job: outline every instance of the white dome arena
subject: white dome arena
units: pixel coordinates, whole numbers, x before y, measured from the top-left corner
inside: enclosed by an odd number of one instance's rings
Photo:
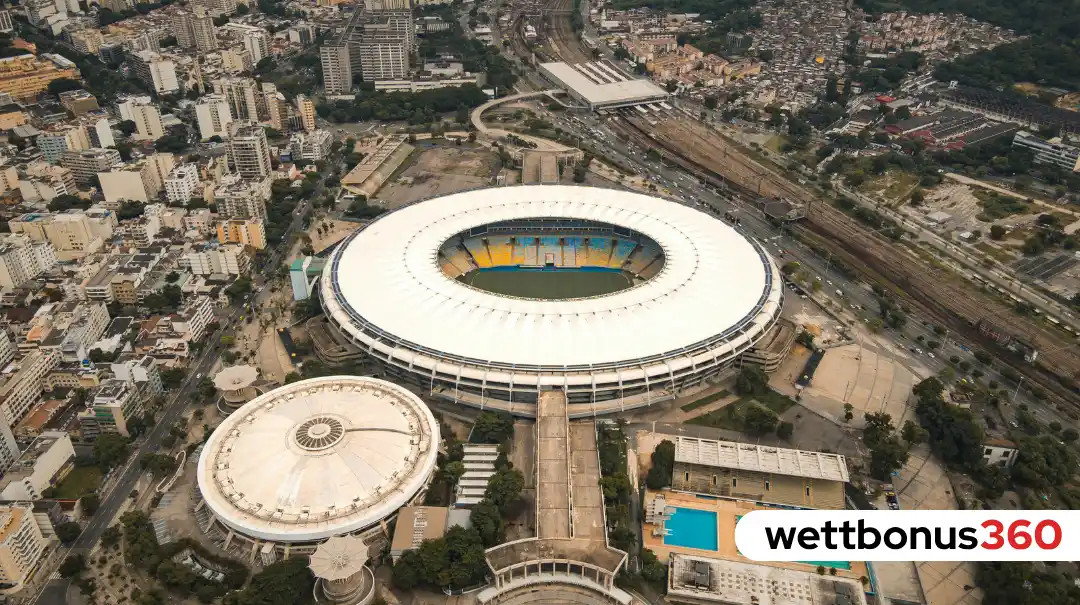
[[[360,532],[395,514],[399,508],[411,502],[426,486],[435,467],[440,429],[430,410],[418,397],[401,387],[381,380],[354,376],[336,376],[298,381],[260,396],[237,409],[216,428],[205,445],[198,462],[197,479],[201,497],[217,523],[249,540],[286,544],[315,542],[334,536]]]
[[[329,322],[345,339],[382,364],[387,374],[424,386],[437,397],[531,416],[539,389],[564,389],[576,414],[613,412],[673,398],[679,391],[715,374],[766,334],[779,317],[784,292],[778,269],[762,246],[724,222],[693,207],[660,198],[618,190],[572,186],[519,186],[474,190],[417,202],[383,215],[341,243],[330,258],[321,279],[321,298]],[[577,297],[516,296],[478,288],[475,282],[484,272],[594,272],[598,282],[603,271],[624,275],[627,286],[614,292]]]

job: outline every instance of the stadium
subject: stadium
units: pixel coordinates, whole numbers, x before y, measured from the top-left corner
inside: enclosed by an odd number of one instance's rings
[[[385,375],[417,385],[435,397],[479,407],[501,409],[525,416],[534,416],[538,392],[555,389],[567,393],[571,418],[620,411],[668,400],[720,372],[769,335],[778,320],[783,301],[782,281],[777,267],[759,243],[697,208],[665,199],[619,190],[572,186],[512,186],[468,191],[416,202],[383,215],[342,242],[331,255],[320,281],[320,296],[333,339],[314,339],[319,355],[345,348],[377,361]]]
[[[291,553],[308,554],[324,539],[347,534],[379,534],[381,524],[395,516],[399,509],[421,497],[435,468],[440,429],[428,407],[406,389],[382,380],[352,376],[336,376],[298,381],[257,397],[232,413],[216,428],[202,449],[197,468],[198,501],[195,518],[214,542],[253,561],[257,554],[265,565]]]

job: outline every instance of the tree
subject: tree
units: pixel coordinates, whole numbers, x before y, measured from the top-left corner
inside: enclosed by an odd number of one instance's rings
[[[517,503],[524,485],[524,477],[520,470],[514,469],[508,469],[501,471],[497,471],[489,480],[484,498],[489,500],[494,504],[505,514],[511,507]]]
[[[876,443],[871,450],[871,456],[869,468],[869,474],[878,480],[887,481],[893,472],[900,469],[907,461],[909,456],[907,450],[895,436],[891,436]]]
[[[160,371],[160,377],[164,388],[170,390],[179,387],[186,376],[186,371],[181,368],[167,368]]]
[[[512,438],[514,433],[514,424],[513,417],[506,412],[484,411],[478,415],[474,424],[470,438],[473,443],[486,443],[497,444],[506,442]]]
[[[743,422],[744,432],[753,435],[764,435],[772,432],[777,429],[778,417],[775,412],[770,409],[760,405],[752,404],[745,409],[743,417]]]
[[[100,498],[95,492],[81,496],[79,499],[83,512],[89,515],[93,515],[97,510],[100,505]]]
[[[93,449],[93,456],[98,465],[104,470],[108,470],[116,466],[122,462],[127,458],[129,451],[129,443],[127,438],[117,433],[104,433],[98,437],[95,441]]]
[[[165,279],[167,283],[172,284],[176,283],[180,278],[179,273],[175,271],[171,271],[166,275]]]
[[[87,568],[85,559],[82,554],[68,555],[57,570],[63,578],[71,578],[80,574]]]
[[[793,434],[794,427],[793,423],[787,421],[783,421],[777,425],[776,434],[780,439],[789,440]]]
[[[137,129],[137,125],[135,121],[131,120],[124,120],[118,123],[117,127],[123,136],[131,136]]]
[[[651,456],[651,466],[646,477],[646,484],[649,489],[658,490],[671,485],[672,475],[675,456],[675,446],[673,442],[665,439],[658,444]]]
[[[911,446],[912,446],[922,442],[926,436],[926,431],[910,420],[909,420],[904,423],[901,432],[901,438]]]
[[[49,82],[47,89],[50,94],[54,95],[58,95],[65,92],[83,89],[79,81],[68,78],[59,78]]]
[[[1066,428],[1062,433],[1061,439],[1067,443],[1075,442],[1080,437],[1080,433],[1076,429],[1070,428]]]
[[[767,391],[768,387],[768,378],[764,371],[760,366],[749,364],[743,366],[736,380],[735,389],[738,394],[746,396],[759,395]]]
[[[866,445],[871,448],[885,440],[892,435],[895,429],[891,421],[891,415],[884,413],[865,413],[864,418],[866,425],[863,431],[863,440]]]
[[[301,603],[310,603],[315,580],[308,568],[308,559],[304,557],[293,557],[264,567],[263,571],[253,576],[251,582],[247,588],[227,594],[222,601],[223,605],[295,605]]]
[[[995,224],[990,226],[990,235],[991,239],[999,241],[1003,239],[1007,232],[1004,226]]]
[[[109,527],[102,533],[101,538],[102,546],[108,549],[115,547],[119,542],[122,536],[122,533],[119,525],[114,525]]]
[[[69,544],[78,538],[82,531],[81,527],[77,523],[69,521],[56,526],[56,530],[57,536],[62,543]]]
[[[502,513],[496,505],[489,500],[485,499],[473,507],[470,516],[471,525],[479,534],[483,545],[488,548],[500,544],[504,541],[505,527]]]
[[[290,384],[294,382],[300,381],[302,378],[299,373],[295,371],[290,371],[292,372],[287,373],[284,379],[284,384]]]

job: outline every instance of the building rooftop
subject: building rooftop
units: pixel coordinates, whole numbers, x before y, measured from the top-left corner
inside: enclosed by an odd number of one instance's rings
[[[424,540],[442,538],[448,526],[449,509],[445,507],[424,506],[403,507],[399,512],[391,544],[391,552],[397,552],[418,548]]]
[[[675,553],[671,559],[668,586],[669,597],[693,598],[697,601],[714,601],[727,605],[867,605],[863,586],[855,580],[767,565],[691,556]]]
[[[44,454],[59,441],[67,436],[67,432],[57,431],[48,431],[42,433],[24,450],[20,456],[3,474],[5,482],[25,476],[29,476],[33,472],[34,466],[40,456]]]
[[[657,97],[667,97],[668,93],[649,80],[635,78],[620,80],[609,74],[609,70],[596,70],[597,75],[587,75],[581,70],[586,69],[595,64],[585,64],[581,67],[560,62],[540,64],[541,69],[545,70],[591,104],[600,104],[624,102],[631,102],[638,99],[649,99]]]
[[[849,478],[845,457],[841,455],[724,441],[685,437],[678,437],[676,441],[675,461],[683,463],[808,478],[847,482]]]

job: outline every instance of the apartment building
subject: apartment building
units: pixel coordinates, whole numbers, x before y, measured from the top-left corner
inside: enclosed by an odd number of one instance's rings
[[[386,39],[371,38],[352,43],[351,48],[358,58],[361,68],[361,77],[363,81],[405,78],[408,74],[408,62],[410,54],[410,45],[407,40],[396,37]]]
[[[240,39],[244,48],[251,54],[252,59],[256,64],[270,54],[269,35],[267,31],[259,27],[237,23],[227,23],[222,28],[223,31],[238,36]]]
[[[180,312],[172,316],[172,330],[187,342],[200,342],[205,335],[207,328],[214,320],[213,306],[208,296],[194,296],[186,301]]]
[[[268,176],[258,179],[245,180],[240,175],[230,174],[223,179],[221,184],[214,192],[214,196],[217,201],[219,217],[233,219],[249,219],[266,220],[266,203],[271,197],[271,182]]]
[[[117,224],[117,218],[114,212],[99,208],[93,208],[86,210],[71,210],[60,213],[28,213],[10,220],[8,224],[12,233],[24,234],[35,242],[46,242],[52,244],[56,252],[58,260],[64,261],[73,260],[95,252],[103,242],[111,237]]]
[[[211,94],[200,97],[197,101],[195,107],[197,121],[200,133],[200,138],[205,141],[215,136],[225,139],[228,135],[229,126],[233,119],[229,102],[226,96],[222,94]]]
[[[91,148],[104,148],[115,147],[116,143],[109,119],[98,114],[84,116],[82,120],[87,129],[90,141]]]
[[[91,149],[90,137],[85,126],[81,124],[69,124],[54,127],[38,135],[36,144],[46,160],[51,164],[58,163],[63,153],[70,150],[74,151]]]
[[[251,55],[245,48],[231,48],[229,49],[222,49],[220,52],[222,71],[229,74],[238,74],[242,72],[251,71],[254,65]]]
[[[258,84],[253,78],[236,77],[214,79],[212,86],[215,94],[221,95],[226,99],[232,119],[240,121],[259,122],[261,118],[259,110],[260,102],[260,92]]]
[[[11,339],[6,330],[0,329],[0,367],[6,367],[15,357],[16,353],[16,349]]]
[[[129,427],[132,420],[143,415],[142,399],[139,395],[137,385],[115,378],[103,382],[94,394],[87,409],[78,414],[81,432],[84,437],[93,438],[106,433],[117,433],[126,437],[132,436]]]
[[[197,231],[204,234],[211,231],[214,221],[214,217],[210,210],[206,208],[201,208],[188,213],[183,219],[183,227],[185,231]]]
[[[205,8],[196,6],[193,11],[192,24],[194,39],[194,47],[201,53],[208,53],[217,50],[218,46],[213,18]]]
[[[12,32],[14,28],[10,12],[6,10],[0,10],[0,33],[7,33]]]
[[[89,28],[69,32],[68,37],[71,44],[78,52],[92,56],[97,56],[104,41],[104,37],[100,30],[96,28]]]
[[[0,507],[0,583],[11,586],[12,591],[23,585],[38,566],[46,550],[48,542],[42,533],[35,518],[32,505],[27,503],[12,503]]]
[[[70,194],[77,194],[77,189],[72,171],[64,167],[52,165],[44,161],[35,161],[26,165],[19,181],[19,188],[24,200],[29,202],[42,201],[48,201],[59,195]]]
[[[152,397],[164,393],[164,387],[155,359],[147,355],[137,359],[132,358],[111,364],[111,371],[116,378],[137,386],[147,396]]]
[[[353,87],[353,75],[349,47],[343,43],[337,44],[324,44],[320,49],[320,59],[322,68],[324,89],[327,94],[342,94],[350,92]]]
[[[272,170],[270,152],[264,129],[257,125],[233,123],[230,127],[229,138],[227,142],[228,157],[234,171],[245,179],[261,179],[269,176]]]
[[[72,63],[71,67],[62,66],[61,63],[44,56],[40,57],[29,54],[0,58],[0,93],[8,93],[14,100],[25,101],[31,101],[40,93],[46,90],[50,82],[59,78],[79,79],[79,73]]]
[[[284,95],[278,91],[275,85],[271,83],[261,83],[261,94],[262,110],[266,115],[266,120],[272,128],[281,131],[289,129],[290,127],[291,114],[290,107]]]
[[[235,13],[238,5],[236,0],[193,0],[192,5],[205,8],[209,12],[212,17],[219,17],[225,15],[231,15]]]
[[[174,165],[175,159],[172,154],[158,153],[142,159],[138,162],[125,165],[97,174],[107,203],[118,203],[125,200],[147,202],[154,200],[162,190],[164,182]]]
[[[1060,138],[1044,139],[1026,131],[1019,131],[1014,135],[1012,146],[1026,149],[1034,153],[1034,159],[1035,163],[1054,165],[1073,172],[1080,172],[1080,147],[1064,144]]]
[[[158,52],[143,50],[128,54],[129,63],[135,76],[159,95],[179,92],[183,89],[177,76],[176,63],[171,59],[164,58]]]
[[[26,354],[12,366],[5,368],[6,372],[0,379],[0,422],[5,422],[9,426],[16,424],[40,398],[42,390],[42,380],[60,361],[59,351],[52,349],[36,349]]]
[[[0,130],[10,130],[22,125],[27,124],[29,120],[27,113],[18,105],[13,103],[10,103],[0,106]]]
[[[305,95],[299,94],[295,98],[296,111],[300,118],[302,128],[306,131],[311,132],[317,129],[317,116],[314,102]]]
[[[294,160],[298,159],[312,161],[322,160],[329,155],[333,139],[331,133],[326,130],[316,130],[312,131],[295,133],[290,140],[290,150]]]
[[[186,204],[192,197],[199,184],[199,177],[197,164],[192,163],[177,166],[171,171],[165,181],[166,198],[172,203],[182,203]]]
[[[131,97],[117,104],[117,108],[122,119],[134,121],[136,128],[133,138],[137,140],[157,140],[165,135],[165,128],[162,122],[161,114],[156,104],[151,102],[148,97]]]
[[[3,476],[3,486],[0,490],[0,500],[40,500],[44,491],[60,482],[74,466],[75,452],[69,434],[62,431],[43,431],[26,449],[13,464],[6,469]]]
[[[109,211],[105,216],[93,219],[82,211],[70,211],[61,214],[41,213],[28,213],[13,219],[8,223],[12,233],[24,234],[35,242],[48,243],[53,246],[58,261],[64,262],[79,259],[96,252],[102,247],[104,240],[111,236],[116,222],[115,215]]]
[[[238,244],[259,250],[266,249],[266,239],[264,222],[260,219],[230,219],[218,223],[217,228],[218,241],[222,244]]]
[[[123,163],[119,153],[116,149],[95,147],[84,150],[67,150],[60,157],[60,165],[71,170],[75,183],[86,186],[97,173],[107,171],[119,166]]]
[[[93,111],[101,110],[96,97],[83,89],[61,92],[58,98],[60,105],[69,111],[73,116],[77,117]]]
[[[0,234],[0,287],[12,289],[20,286],[56,265],[57,259],[55,250],[52,244],[45,242],[34,242],[29,236],[19,233]]]
[[[193,275],[213,275],[217,274],[232,275],[245,275],[250,269],[250,259],[242,246],[235,244],[228,244],[217,248],[188,252],[180,259],[180,265],[189,269]]]

